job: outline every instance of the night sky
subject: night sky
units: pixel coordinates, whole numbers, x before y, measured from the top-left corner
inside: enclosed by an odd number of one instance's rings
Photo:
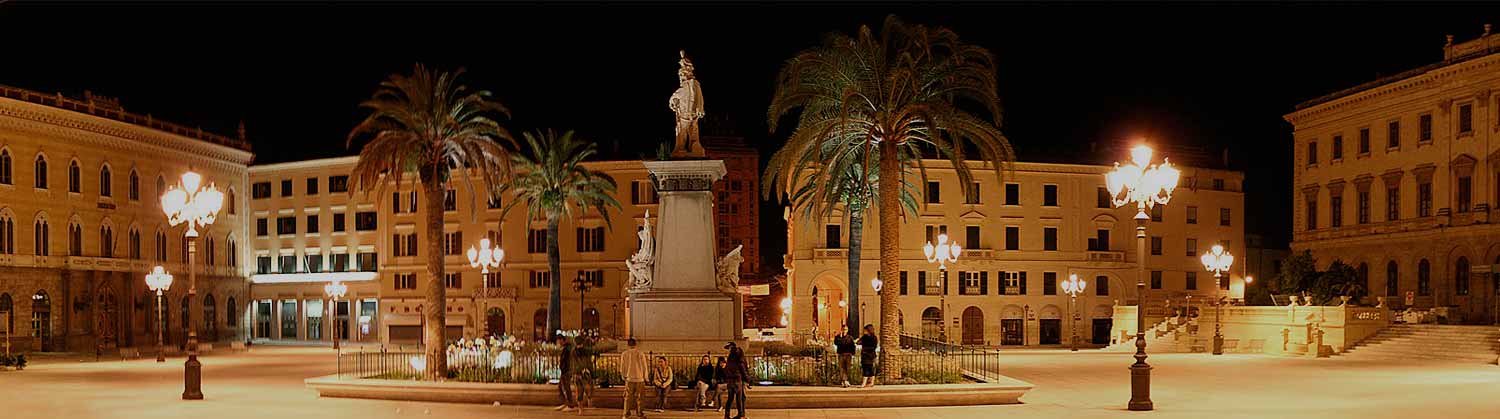
[[[393,3],[241,4],[134,3],[129,5],[0,1],[0,84],[80,97],[84,90],[119,98],[126,110],[230,135],[243,119],[260,164],[352,154],[343,139],[362,114],[356,107],[388,73],[409,71],[415,61],[446,68],[466,67],[468,85],[493,91],[513,113],[507,125],[514,133],[541,128],[573,129],[624,157],[671,139],[674,127],[666,99],[676,87],[677,50],[684,48],[695,63],[710,117],[725,118],[768,156],[788,132],[767,133],[765,112],[780,63],[832,31],[852,32],[861,24],[877,25],[892,12],[911,23],[950,27],[968,42],[989,48],[998,58],[1004,130],[1025,161],[1084,162],[1089,143],[1145,136],[1156,142],[1230,150],[1230,168],[1247,172],[1247,233],[1264,234],[1271,243],[1284,245],[1290,233],[1291,126],[1281,119],[1296,103],[1441,59],[1445,34],[1472,40],[1500,11],[1480,3],[1239,5],[1191,4],[973,4],[827,3],[815,5],[568,4],[554,5],[464,3],[407,5]],[[762,237],[766,264],[779,265],[784,230],[775,204],[763,204]]]

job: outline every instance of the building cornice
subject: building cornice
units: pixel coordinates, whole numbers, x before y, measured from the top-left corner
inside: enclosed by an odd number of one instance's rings
[[[1464,61],[1440,63],[1417,69],[1405,74],[1355,87],[1301,104],[1297,110],[1284,115],[1283,119],[1296,126],[1308,121],[1322,117],[1387,96],[1424,88],[1469,73],[1489,71],[1500,62],[1500,54],[1488,54]]]
[[[249,173],[252,175],[285,170],[293,170],[316,169],[325,168],[335,166],[354,166],[358,161],[358,156],[352,156],[325,158],[278,163],[254,165],[249,167]]]
[[[23,129],[46,135],[51,135],[83,141],[98,146],[112,148],[125,152],[137,153],[142,151],[136,146],[145,146],[195,156],[200,156],[238,166],[246,166],[252,162],[255,155],[251,152],[128,123],[8,98],[0,97],[0,118],[0,125]],[[122,144],[121,140],[130,142]]]

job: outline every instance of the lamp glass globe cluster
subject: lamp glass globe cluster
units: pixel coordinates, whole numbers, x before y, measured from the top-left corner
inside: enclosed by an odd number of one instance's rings
[[[146,276],[146,281],[148,286],[152,291],[159,292],[164,291],[169,289],[173,280],[173,276],[167,273],[162,266],[155,266],[151,273]]]
[[[1106,174],[1107,188],[1117,208],[1134,202],[1143,208],[1150,208],[1156,205],[1168,203],[1180,177],[1180,172],[1166,159],[1159,165],[1151,165],[1153,150],[1147,145],[1138,145],[1131,150],[1132,162],[1122,166],[1117,162],[1114,169]]]
[[[1087,285],[1086,281],[1081,281],[1076,274],[1070,274],[1068,280],[1064,281],[1062,284],[1064,291],[1072,296],[1076,297],[1076,294],[1083,292]]]
[[[923,248],[924,254],[929,264],[934,262],[939,263],[939,269],[946,269],[945,263],[956,263],[963,249],[955,242],[950,242],[947,234],[938,234],[936,246],[931,242],[926,243]]]
[[[1218,275],[1229,270],[1233,263],[1234,257],[1220,245],[1216,244],[1211,249],[1200,258],[1206,269]]]
[[[488,274],[491,267],[498,268],[504,257],[504,250],[497,247],[493,247],[489,238],[485,238],[480,240],[478,247],[472,246],[466,253],[472,267],[480,267],[483,274]]]
[[[202,188],[202,176],[192,171],[188,171],[182,175],[180,184],[170,187],[168,191],[162,195],[161,200],[162,209],[172,227],[186,222],[188,228],[187,237],[197,237],[197,226],[209,226],[215,221],[217,214],[224,204],[224,195],[212,183]]]

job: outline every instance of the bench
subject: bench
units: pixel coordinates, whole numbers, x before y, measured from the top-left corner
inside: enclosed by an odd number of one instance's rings
[[[1235,352],[1238,347],[1239,339],[1224,339],[1223,346],[1223,352]]]

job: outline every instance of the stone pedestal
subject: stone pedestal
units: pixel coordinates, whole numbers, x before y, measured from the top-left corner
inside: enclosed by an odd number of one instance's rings
[[[649,161],[644,163],[653,176],[659,196],[659,221],[655,235],[655,259],[650,287],[630,289],[630,332],[644,350],[658,352],[720,352],[727,341],[745,341],[741,334],[742,310],[736,295],[718,290],[715,273],[716,249],[712,185],[726,174],[724,163],[718,160],[678,160],[674,161]]]

